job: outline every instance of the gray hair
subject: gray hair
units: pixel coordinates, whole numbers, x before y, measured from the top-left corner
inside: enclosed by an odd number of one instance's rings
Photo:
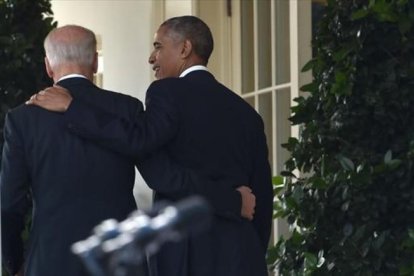
[[[204,60],[205,64],[207,64],[214,47],[214,43],[211,31],[207,24],[197,17],[193,16],[181,16],[171,18],[162,23],[160,27],[166,27],[170,33],[171,30],[174,33],[170,35],[176,39],[187,39],[191,41],[195,53]]]
[[[64,64],[74,64],[86,66],[92,66],[96,50],[96,43],[97,45],[95,34],[90,30],[80,26],[74,25],[65,25],[67,26],[60,27],[53,30],[48,34],[44,42],[44,46],[46,55],[52,68]]]

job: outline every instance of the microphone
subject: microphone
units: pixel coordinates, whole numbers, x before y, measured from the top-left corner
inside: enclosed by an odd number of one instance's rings
[[[90,272],[95,276],[118,275],[128,275],[125,271],[134,266],[139,266],[147,256],[156,253],[165,242],[172,241],[179,241],[184,237],[198,234],[209,228],[212,218],[212,212],[207,202],[202,198],[198,196],[193,196],[179,202],[174,205],[168,205],[164,207],[151,217],[141,211],[136,211],[130,214],[128,218],[119,223],[113,219],[106,220],[94,228],[93,232],[94,234],[85,240],[76,242],[72,246],[72,252],[80,257]]]

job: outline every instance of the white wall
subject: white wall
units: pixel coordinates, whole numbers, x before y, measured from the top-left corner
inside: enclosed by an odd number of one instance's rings
[[[165,16],[164,20],[172,17],[192,14],[194,9],[195,9],[195,1],[191,0],[166,0],[164,4],[164,16]]]
[[[70,24],[76,24],[89,28],[102,38],[102,52],[104,61],[103,88],[128,94],[136,97],[143,101],[145,97],[146,90],[152,80],[152,71],[147,61],[152,47],[152,40],[155,27],[159,22],[152,22],[152,0],[70,0],[51,0],[53,13],[59,26]],[[149,208],[151,200],[151,193],[138,173],[134,193],[140,208]]]
[[[59,26],[70,24],[77,24],[89,28],[102,38],[102,51],[104,59],[104,63],[103,88],[118,91],[135,96],[143,100],[145,96],[145,92],[151,80],[151,72],[150,67],[147,61],[152,47],[151,14],[152,7],[151,0],[137,0],[133,1],[127,0],[73,0],[69,1],[61,0],[52,0],[52,9],[54,13],[54,17],[58,22]]]

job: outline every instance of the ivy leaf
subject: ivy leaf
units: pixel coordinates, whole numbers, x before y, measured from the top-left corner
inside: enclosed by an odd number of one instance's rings
[[[302,86],[301,88],[300,86],[300,90],[304,92],[309,92],[313,93],[313,92],[317,91],[317,84],[313,82]]]
[[[344,169],[348,171],[353,171],[355,170],[355,166],[354,164],[350,159],[345,157],[341,155],[338,155],[337,157],[343,169]]]
[[[299,246],[303,242],[304,238],[302,234],[300,233],[295,229],[294,230],[292,234],[292,242],[293,242],[295,246]]]
[[[379,249],[381,248],[385,241],[388,237],[386,237],[390,234],[389,233],[385,231],[386,232],[383,232],[374,240],[372,245],[373,245],[374,248],[378,250]]]
[[[350,223],[346,223],[343,229],[343,234],[344,232],[345,237],[349,237],[352,234],[353,230],[353,225]]]
[[[277,185],[284,184],[284,178],[281,176],[274,176],[273,178],[272,176],[272,181],[273,185]]]
[[[313,177],[311,184],[312,182],[312,188],[319,189],[325,189],[329,186],[328,185],[325,180],[319,177],[315,177],[314,179]]]
[[[314,66],[316,62],[316,59],[312,59],[306,63],[303,67],[301,71],[301,72],[305,72],[312,69]]]
[[[275,195],[279,195],[284,189],[285,185],[283,184],[274,184],[273,186],[273,190]]]
[[[278,248],[276,247],[272,247],[274,248],[269,248],[268,252],[267,250],[266,261],[267,265],[273,265],[278,257]]]
[[[343,48],[334,54],[333,53],[333,57],[336,62],[343,60],[352,50],[352,48],[347,45],[348,47]]]
[[[409,237],[413,240],[414,240],[414,229],[409,229],[408,232]]]
[[[398,159],[394,159],[390,161],[389,160],[388,164],[387,164],[390,169],[393,170],[400,166],[402,162],[403,161]]]
[[[324,252],[325,251],[321,250],[318,253],[318,262],[316,266],[319,268],[322,267],[323,264],[325,263]]]
[[[351,18],[352,20],[356,20],[364,18],[369,14],[369,10],[365,8],[361,9],[356,11],[357,12],[352,13]]]
[[[309,252],[305,252],[304,254],[305,258],[305,269],[310,272],[315,270],[316,267],[318,263],[318,259],[317,258],[314,254]]]
[[[385,155],[384,158],[384,163],[387,164],[392,160],[392,151],[390,150],[388,150]]]

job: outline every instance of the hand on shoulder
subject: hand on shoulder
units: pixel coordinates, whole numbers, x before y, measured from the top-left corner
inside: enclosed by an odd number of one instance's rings
[[[49,87],[33,95],[25,104],[28,105],[34,105],[50,111],[59,112],[65,112],[69,107],[72,101],[72,97],[67,89],[60,86],[52,86],[54,87]]]

